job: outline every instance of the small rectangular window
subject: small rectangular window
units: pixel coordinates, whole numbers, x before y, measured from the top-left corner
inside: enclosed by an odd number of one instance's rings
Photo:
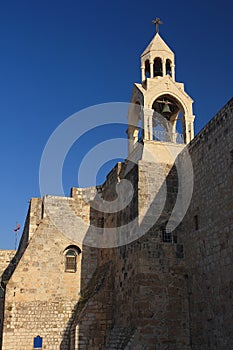
[[[76,272],[76,259],[77,255],[75,251],[70,249],[66,252],[65,257],[65,272]]]
[[[178,244],[177,246],[176,253],[176,257],[180,259],[183,259],[184,257],[184,249],[182,244]]]
[[[172,235],[170,230],[166,230],[166,228],[162,228],[162,241],[165,243],[172,243]]]
[[[198,230],[199,228],[199,224],[198,215],[195,215],[194,218],[194,224],[195,230]]]
[[[76,270],[76,257],[68,257],[70,256],[66,257],[66,271],[71,271],[75,272]]]
[[[230,152],[230,163],[233,164],[233,148]]]

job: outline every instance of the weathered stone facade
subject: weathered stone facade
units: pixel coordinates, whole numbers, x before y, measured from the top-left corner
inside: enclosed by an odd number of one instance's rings
[[[5,287],[3,277],[3,273],[9,265],[10,268],[13,265],[14,261],[13,259],[15,255],[16,251],[14,250],[1,250],[0,253],[0,273],[1,277],[0,294],[0,332],[2,333],[3,324],[4,312],[4,297],[5,293],[4,291]],[[0,347],[1,345],[1,338],[0,340]]]
[[[15,349],[17,340],[21,349],[31,349],[33,345],[33,338],[39,334],[45,339],[45,349],[67,349],[69,336],[68,334],[69,324],[72,318],[72,312],[79,297],[81,278],[81,260],[86,261],[84,257],[82,260],[82,252],[77,258],[77,269],[75,273],[65,271],[65,252],[68,247],[73,246],[74,242],[66,238],[56,227],[46,215],[44,206],[40,200],[33,199],[30,206],[28,218],[26,225],[28,231],[25,234],[27,238],[30,237],[26,244],[24,236],[21,241],[24,242],[24,250],[13,272],[11,271],[7,285],[5,301],[4,329],[3,336],[3,349]],[[78,210],[82,217],[88,219],[90,210],[88,205],[78,198],[71,198],[51,197],[47,199],[50,207],[60,210],[64,202]],[[82,283],[89,279],[95,268],[95,253],[93,249],[85,266],[85,278],[82,278]],[[84,194],[85,190],[76,190],[80,193]]]
[[[192,330],[193,348],[198,349],[233,349],[233,317],[232,310],[233,304],[232,300],[233,288],[233,202],[233,98],[206,126],[189,145],[189,150],[192,160],[194,171],[194,188],[192,200],[187,214],[182,223],[182,238],[184,245],[188,276],[190,307],[190,312],[192,316]]]
[[[42,199],[32,198],[18,252],[0,253],[0,264],[5,271],[2,275],[3,290],[6,284],[5,297],[3,339],[2,350],[28,350],[33,348],[33,338],[39,335],[43,338],[43,349],[60,350],[140,349],[163,350],[223,350],[233,348],[232,288],[233,284],[232,259],[233,233],[233,204],[232,199],[233,181],[233,98],[191,142],[193,132],[191,100],[184,91],[183,84],[176,83],[172,66],[172,77],[165,76],[167,51],[174,66],[174,58],[166,45],[161,44],[161,38],[156,37],[149,49],[159,40],[163,61],[161,77],[153,69],[153,62],[149,62],[152,76],[133,89],[132,102],[144,103],[149,96],[151,100],[155,88],[157,98],[159,89],[162,95],[168,97],[167,104],[173,104],[176,100],[186,119],[183,124],[187,145],[154,139],[150,131],[153,121],[152,103],[146,107],[144,122],[149,122],[147,131],[143,134],[143,140],[137,140],[137,126],[131,124],[131,118],[128,131],[130,155],[124,163],[118,163],[112,170],[102,186],[84,189],[72,188],[70,198],[49,196]],[[187,150],[191,158],[194,176],[194,187],[190,205],[182,221],[171,231],[165,229],[178,198],[184,202],[187,186],[179,193],[180,180],[188,181],[179,164],[184,163]],[[117,212],[104,213],[98,208],[99,195],[106,201],[113,201],[117,198],[116,187],[126,179],[132,184],[133,194],[131,202]],[[102,248],[112,239],[101,234],[97,229],[117,228],[135,220],[136,224],[132,229],[124,232],[126,244],[120,244],[111,248]],[[75,218],[80,218],[89,227],[78,244]],[[147,64],[144,55],[142,73],[144,80]],[[179,111],[171,106],[171,112],[177,117]],[[160,108],[159,103],[165,103],[157,99],[156,114]],[[153,90],[144,92],[145,84]],[[72,262],[75,256],[75,267],[72,271]],[[70,250],[74,255],[66,255]],[[169,127],[165,132],[168,138]],[[185,102],[189,105],[185,111]]]

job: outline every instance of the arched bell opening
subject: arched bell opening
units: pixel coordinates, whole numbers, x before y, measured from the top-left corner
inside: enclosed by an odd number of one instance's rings
[[[172,76],[171,64],[171,60],[167,59],[166,62],[166,75]]]
[[[145,76],[146,78],[150,78],[150,65],[149,60],[146,60],[145,63]]]
[[[153,70],[153,75],[154,77],[159,76],[163,76],[162,63],[162,62],[161,58],[158,57],[154,59]]]
[[[181,104],[177,99],[170,95],[164,94],[155,100],[151,108],[155,111],[153,117],[153,140],[159,140],[163,142],[170,142],[177,143],[181,144],[186,142],[185,133],[184,110]]]

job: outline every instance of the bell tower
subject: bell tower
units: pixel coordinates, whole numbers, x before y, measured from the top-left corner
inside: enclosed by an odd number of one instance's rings
[[[131,99],[131,104],[128,115],[128,122],[129,126],[127,131],[129,143],[129,155],[133,152],[139,141],[145,145],[147,142],[157,144],[166,143],[166,146],[182,148],[192,140],[194,136],[194,117],[192,109],[193,99],[184,91],[184,84],[176,81],[175,74],[175,55],[159,34],[159,24],[163,23],[157,18],[153,22],[156,26],[156,34],[144,51],[141,56],[141,83],[135,83],[133,89]]]

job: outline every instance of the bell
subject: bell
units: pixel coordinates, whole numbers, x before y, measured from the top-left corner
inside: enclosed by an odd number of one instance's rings
[[[168,104],[164,104],[164,106],[162,112],[164,114],[170,114],[171,112],[170,108]]]

